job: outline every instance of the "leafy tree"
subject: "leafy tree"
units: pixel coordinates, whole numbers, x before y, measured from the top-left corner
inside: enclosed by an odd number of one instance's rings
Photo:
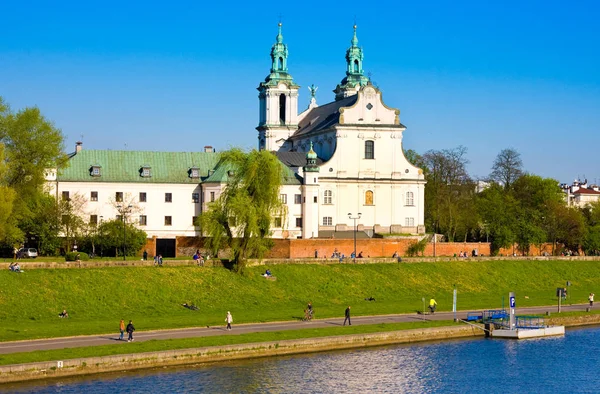
[[[29,197],[28,202],[28,210],[33,214],[21,219],[20,226],[24,233],[28,234],[30,238],[37,240],[37,247],[39,255],[56,255],[64,241],[59,237],[62,225],[59,205],[54,197],[46,193],[40,191]]]
[[[491,179],[503,185],[505,190],[509,190],[513,183],[523,174],[522,165],[522,161],[519,153],[513,148],[502,149],[497,156],[493,164],[492,171],[490,175]]]
[[[82,239],[86,231],[86,222],[83,220],[84,208],[87,202],[85,198],[80,193],[75,193],[67,199],[61,199],[58,203],[58,207],[60,218],[61,228],[61,232],[64,237],[64,248],[66,252],[70,252],[74,244],[74,240],[78,239]]]
[[[573,251],[578,251],[584,243],[587,231],[583,214],[579,209],[568,207],[564,205],[558,205],[554,214],[556,222],[556,242],[561,243],[567,248]]]
[[[512,195],[518,204],[518,210],[515,218],[516,228],[516,242],[520,251],[525,254],[529,253],[531,244],[540,246],[549,239],[548,235],[548,231],[554,231],[549,227],[556,222],[545,223],[546,218],[552,216],[549,209],[558,209],[557,207],[565,205],[564,198],[564,194],[561,190],[557,181],[550,178],[544,178],[535,175],[525,174],[520,177],[512,184],[512,188],[508,192],[505,188],[505,193]]]
[[[584,252],[588,255],[600,255],[600,225],[595,225],[590,227],[589,227],[583,242],[583,248]]]
[[[231,175],[223,192],[215,202],[210,203],[207,211],[200,216],[199,220],[203,233],[208,236],[207,245],[215,253],[226,245],[232,250],[234,263],[238,269],[242,270],[248,257],[260,257],[271,247],[272,243],[270,239],[272,217],[284,214],[284,206],[279,199],[279,192],[282,182],[282,164],[272,152],[252,150],[248,153],[236,148],[222,153],[219,167],[229,169]]]
[[[425,193],[425,225],[436,233],[442,233],[446,235],[449,241],[454,241],[459,234],[466,236],[476,228],[478,220],[475,211],[468,209],[473,206],[475,184],[468,175],[466,168],[468,161],[466,157],[466,148],[460,146],[454,149],[437,151],[431,150],[423,154],[422,161],[427,182]]]
[[[4,145],[0,142],[0,242],[13,243],[8,241],[19,237],[20,233],[14,221],[11,217],[13,210],[13,206],[16,195],[15,191],[10,187],[6,185],[5,177],[6,175],[6,164],[4,158]],[[1,97],[0,99],[0,107],[2,104]]]
[[[41,206],[36,202],[40,197],[45,180],[44,173],[47,168],[60,168],[65,165],[67,158],[63,151],[64,138],[61,131],[42,115],[37,107],[26,108],[14,113],[0,97],[0,145],[4,145],[4,173],[0,180],[0,186],[12,189],[20,197],[13,201],[9,220],[10,224],[8,233],[1,242],[8,245],[20,244],[28,236],[33,236],[26,231],[35,217],[40,217],[39,213],[34,210]],[[8,197],[0,198],[6,206]]]
[[[99,236],[95,240],[95,248],[100,249],[103,256],[117,256],[122,255],[123,245],[125,241],[125,251],[126,255],[133,256],[137,255],[147,242],[147,233],[131,223],[124,224],[123,220],[116,219],[109,221],[105,221],[97,226],[97,231]],[[89,237],[82,240],[82,250],[92,251],[92,241]]]
[[[514,219],[517,215],[517,203],[511,195],[505,193],[502,187],[494,183],[488,188],[481,192],[477,202],[477,209],[487,233],[491,236],[492,250],[494,254],[498,249],[512,246],[517,238],[516,226]]]

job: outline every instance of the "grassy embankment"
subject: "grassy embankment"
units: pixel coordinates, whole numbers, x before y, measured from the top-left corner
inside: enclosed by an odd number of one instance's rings
[[[133,319],[138,330],[145,330],[222,324],[227,309],[233,313],[234,323],[300,319],[307,302],[312,301],[318,318],[342,316],[346,305],[352,305],[353,315],[364,315],[412,312],[423,309],[421,298],[435,297],[440,310],[451,310],[453,284],[458,288],[458,307],[462,310],[502,307],[502,299],[511,290],[516,291],[518,306],[547,305],[556,303],[555,289],[571,280],[570,303],[586,302],[588,293],[600,287],[600,263],[587,261],[463,261],[459,262],[356,265],[278,265],[270,268],[278,280],[272,282],[260,276],[266,267],[249,268],[247,276],[241,276],[222,268],[176,267],[124,267],[89,269],[38,269],[19,274],[6,271],[0,272],[0,337],[2,341],[116,332],[119,319]],[[180,306],[184,302],[196,304],[201,310],[191,311]],[[68,309],[70,318],[60,320],[57,316],[62,309]],[[375,297],[375,302],[364,301],[365,297]]]
[[[324,328],[308,328],[297,330],[253,333],[234,335],[163,340],[154,340],[128,343],[124,342],[120,345],[110,345],[27,352],[0,355],[0,365],[18,364],[54,360],[64,360],[78,358],[107,356],[121,354],[128,354],[204,347],[263,342],[280,341],[294,339],[313,338],[342,335],[363,334],[420,328],[448,326],[459,324],[451,321],[420,321],[416,322],[368,325]]]

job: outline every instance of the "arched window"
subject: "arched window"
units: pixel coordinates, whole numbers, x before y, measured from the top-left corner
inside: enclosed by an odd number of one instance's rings
[[[284,58],[280,57],[278,59],[277,65],[277,69],[279,70],[283,70],[283,59]]]
[[[365,192],[365,205],[374,205],[373,195],[373,191],[369,190]]]
[[[323,198],[324,204],[332,204],[332,191],[330,190],[325,190],[324,193],[324,200]]]
[[[365,159],[374,159],[374,141],[365,141]]]
[[[406,195],[406,204],[404,205],[410,206],[414,206],[414,196],[413,192],[407,192]]]
[[[354,64],[353,65],[354,67],[353,72],[355,73],[359,73],[359,62],[358,60],[354,60]]]
[[[285,94],[282,93],[279,98],[279,114],[280,122],[281,124],[285,124],[286,120],[286,98]]]

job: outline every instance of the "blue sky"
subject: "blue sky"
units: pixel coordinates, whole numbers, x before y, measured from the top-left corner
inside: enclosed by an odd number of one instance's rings
[[[256,88],[269,72],[269,53],[282,15],[284,40],[289,49],[289,70],[301,88],[300,109],[309,105],[308,85],[318,85],[317,101],[321,104],[334,100],[331,91],[345,75],[345,52],[352,36],[352,26],[356,17],[359,42],[365,53],[364,68],[383,92],[385,103],[401,110],[401,120],[407,127],[403,145],[418,152],[467,146],[471,176],[486,176],[498,151],[511,146],[521,153],[526,171],[568,183],[577,176],[600,183],[600,50],[600,3],[593,1],[493,1],[365,2],[224,2],[91,2],[7,1],[0,5],[0,24],[4,33],[0,45],[0,95],[15,109],[36,105],[65,133],[68,152],[83,135],[84,149],[195,151],[209,144],[220,150],[233,146],[255,147],[257,139],[258,103]]]

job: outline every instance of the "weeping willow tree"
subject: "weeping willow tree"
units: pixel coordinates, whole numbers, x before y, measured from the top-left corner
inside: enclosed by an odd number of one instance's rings
[[[243,269],[247,258],[261,257],[272,247],[271,234],[272,217],[283,215],[285,207],[279,199],[279,192],[283,177],[282,164],[272,152],[254,150],[247,152],[235,148],[223,153],[216,171],[226,177],[226,186],[218,199],[208,205],[208,210],[200,216],[199,221],[203,234],[208,237],[205,245],[215,253],[226,245],[232,251],[234,266],[239,269]]]

